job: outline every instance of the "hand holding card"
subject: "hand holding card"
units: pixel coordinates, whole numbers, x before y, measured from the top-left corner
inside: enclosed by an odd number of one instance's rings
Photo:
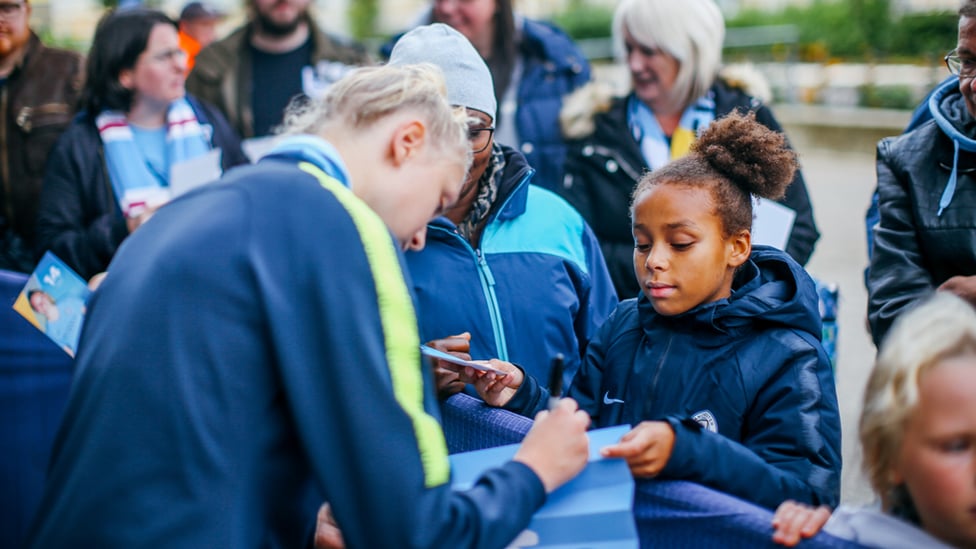
[[[493,368],[484,364],[476,362],[464,360],[455,356],[426,345],[421,345],[420,348],[423,355],[442,360],[461,366],[469,367],[477,370],[494,374],[500,376],[506,376],[507,372]]]

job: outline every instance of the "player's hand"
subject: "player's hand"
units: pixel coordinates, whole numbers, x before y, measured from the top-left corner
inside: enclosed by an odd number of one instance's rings
[[[589,416],[581,410],[573,399],[563,398],[553,410],[540,412],[535,418],[535,422],[513,459],[527,465],[538,475],[548,494],[577,475],[587,464],[589,453],[589,443],[586,432],[590,422]]]

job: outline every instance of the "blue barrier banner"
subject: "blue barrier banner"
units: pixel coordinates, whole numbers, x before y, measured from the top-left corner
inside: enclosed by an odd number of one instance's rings
[[[599,454],[600,448],[617,442],[630,429],[627,425],[589,431],[590,445],[590,462],[577,477],[549,495],[544,506],[537,511],[527,529],[519,535],[510,547],[546,548],[592,546],[614,549],[633,549],[639,546],[633,511],[634,481],[626,462],[621,459],[604,459]],[[459,489],[470,488],[483,472],[511,460],[520,445],[516,444],[450,455],[454,486]]]

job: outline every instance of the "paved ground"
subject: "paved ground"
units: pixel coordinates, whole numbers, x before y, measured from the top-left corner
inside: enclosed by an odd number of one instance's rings
[[[874,158],[872,151],[842,152],[810,148],[800,148],[800,159],[814,207],[815,216],[822,235],[807,270],[822,280],[836,282],[840,288],[838,355],[836,367],[837,388],[842,418],[844,467],[841,499],[846,503],[859,503],[871,500],[871,491],[861,470],[857,439],[857,424],[864,385],[874,359],[875,350],[865,326],[866,292],[863,282],[863,270],[866,265],[866,245],[864,233],[864,213],[875,185]]]

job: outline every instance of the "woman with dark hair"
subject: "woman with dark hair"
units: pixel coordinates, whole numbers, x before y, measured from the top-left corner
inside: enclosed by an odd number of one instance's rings
[[[159,11],[132,9],[109,13],[99,22],[87,60],[86,82],[81,101],[81,111],[56,145],[47,166],[39,210],[37,230],[39,251],[51,250],[86,279],[105,270],[120,243],[170,198],[171,167],[220,149],[222,169],[247,162],[238,138],[219,111],[185,94],[185,55],[179,47],[176,23]]]
[[[489,113],[496,120],[495,140],[520,150],[537,173],[531,182],[554,191],[562,182],[562,166],[566,153],[566,147],[558,127],[558,117],[563,97],[590,80],[590,66],[573,41],[560,30],[548,24],[528,19],[513,12],[512,0],[432,0],[429,16],[424,18],[424,23],[444,23],[456,29],[470,41],[485,60],[491,72],[498,105],[498,113]],[[383,57],[388,57],[397,38],[382,48]]]

